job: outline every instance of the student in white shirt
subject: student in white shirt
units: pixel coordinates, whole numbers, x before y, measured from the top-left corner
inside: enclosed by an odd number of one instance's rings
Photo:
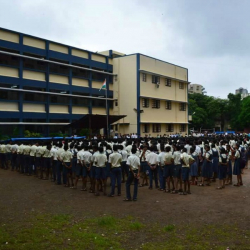
[[[115,189],[116,182],[117,182],[118,196],[122,195],[121,194],[121,166],[122,158],[121,154],[118,153],[118,145],[114,145],[113,148],[113,153],[109,155],[109,161],[111,169],[111,192],[109,196],[110,197],[114,197]]]
[[[150,148],[150,153],[147,155],[146,160],[149,167],[149,176],[150,184],[149,189],[151,189],[152,191],[153,185],[153,178],[155,182],[155,188],[159,189],[158,182],[158,155],[153,151],[156,151],[155,145]]]
[[[129,169],[126,163],[127,162],[128,154],[126,150],[125,150],[123,145],[119,145],[120,147],[120,153],[122,156],[122,164],[121,162],[122,166],[121,168],[122,170],[122,183],[126,182],[125,181],[125,174],[127,179],[129,173]]]
[[[149,151],[147,146],[145,145],[146,146],[141,146],[142,148],[142,150],[139,157],[140,157],[141,169],[141,176],[140,174],[142,181],[142,182],[140,186],[148,186],[148,177],[147,173],[149,172],[149,167],[146,160],[147,155],[151,152]]]
[[[84,147],[84,151],[82,155],[81,156],[81,160],[83,172],[82,177],[83,175],[83,186],[82,191],[87,191],[87,177],[90,177],[91,179],[90,175],[91,163],[92,155],[89,151],[89,149],[88,145],[85,145]]]
[[[172,156],[172,162],[174,166],[173,169],[173,174],[174,180],[175,190],[172,191],[173,194],[180,193],[182,193],[183,192],[182,187],[182,177],[181,172],[182,168],[181,161],[181,156],[180,147],[178,144],[175,148],[175,150]],[[180,184],[180,188],[178,191],[178,179]]]
[[[132,155],[129,156],[127,162],[128,167],[129,165],[129,174],[128,178],[126,182],[126,199],[125,197],[124,201],[132,201],[130,189],[130,187],[133,181],[134,181],[134,186],[133,201],[137,201],[138,185],[139,180],[140,176],[139,177],[140,167],[140,161],[139,157],[135,155],[137,150],[135,149],[137,148],[132,148],[131,153],[132,151]]]
[[[106,195],[107,178],[106,171],[107,156],[106,155],[104,152],[103,147],[99,147],[98,149],[99,153],[94,157],[94,160],[96,168],[96,181],[97,179],[96,191],[95,195],[98,196],[100,195],[99,190],[101,186],[101,182],[103,182],[104,189],[103,190],[103,194]]]
[[[160,151],[161,151],[158,156],[159,172],[158,170],[159,174],[160,190],[160,191],[164,191],[166,187],[165,188],[166,181],[164,177],[164,172],[165,162],[165,158],[166,152],[164,150],[164,144],[161,144],[160,147]]]

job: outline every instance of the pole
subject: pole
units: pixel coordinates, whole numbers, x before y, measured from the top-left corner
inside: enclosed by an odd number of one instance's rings
[[[106,87],[106,108],[107,122],[107,139],[109,136],[109,125],[108,112],[108,108],[107,95],[107,85]]]

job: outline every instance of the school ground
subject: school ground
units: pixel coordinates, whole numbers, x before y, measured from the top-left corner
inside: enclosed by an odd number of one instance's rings
[[[0,170],[0,249],[99,249],[185,249],[227,249],[250,249],[250,170],[245,170],[243,177],[244,186],[240,187],[228,186],[223,190],[215,190],[216,183],[209,187],[202,187],[192,186],[191,195],[179,195],[164,193],[155,189],[150,191],[147,187],[139,187],[138,202],[123,202],[124,188],[123,183],[123,196],[111,198],[102,196],[96,197],[92,194],[55,185],[49,181],[41,180],[34,177],[23,176],[16,172]]]

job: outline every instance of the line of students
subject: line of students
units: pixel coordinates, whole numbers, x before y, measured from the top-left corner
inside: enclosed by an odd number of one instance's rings
[[[241,173],[246,164],[249,153],[249,141],[245,138],[236,138],[240,144],[233,140],[224,140],[219,142],[218,138],[213,141],[202,138],[203,141],[195,139],[191,142],[185,138],[179,138],[175,140],[163,139],[155,139],[139,138],[141,139],[129,140],[114,139],[106,141],[58,142],[49,142],[45,143],[31,142],[24,142],[0,144],[0,164],[1,168],[6,169],[17,170],[20,174],[33,175],[41,179],[46,180],[50,179],[58,185],[64,184],[65,187],[69,187],[76,190],[80,179],[82,180],[82,186],[81,191],[88,191],[98,196],[102,193],[107,196],[107,180],[109,177],[112,183],[108,197],[114,197],[116,184],[117,186],[117,195],[121,196],[121,183],[126,181],[126,197],[124,201],[137,200],[138,186],[149,186],[149,189],[153,189],[153,181],[156,188],[167,193],[178,194],[191,194],[190,185],[198,185],[198,176],[201,176],[201,182],[199,186],[210,186],[211,182],[219,178],[219,184],[218,189],[224,189],[226,184],[232,184],[232,175],[237,175],[237,183],[234,185],[238,187],[243,185]],[[134,182],[134,192],[131,197],[130,187]],[[89,179],[91,184],[87,190],[87,181]],[[182,187],[184,183],[184,190]]]

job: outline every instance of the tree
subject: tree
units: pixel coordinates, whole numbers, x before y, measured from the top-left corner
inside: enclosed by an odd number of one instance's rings
[[[231,93],[228,96],[229,101],[228,106],[228,113],[230,124],[233,129],[240,130],[242,129],[241,123],[239,119],[239,116],[241,112],[241,104],[242,100],[241,99],[241,95],[239,94],[235,95]]]
[[[240,126],[243,128],[249,128],[250,126],[250,96],[248,97],[243,99],[242,102],[241,109],[238,120],[240,122]]]

